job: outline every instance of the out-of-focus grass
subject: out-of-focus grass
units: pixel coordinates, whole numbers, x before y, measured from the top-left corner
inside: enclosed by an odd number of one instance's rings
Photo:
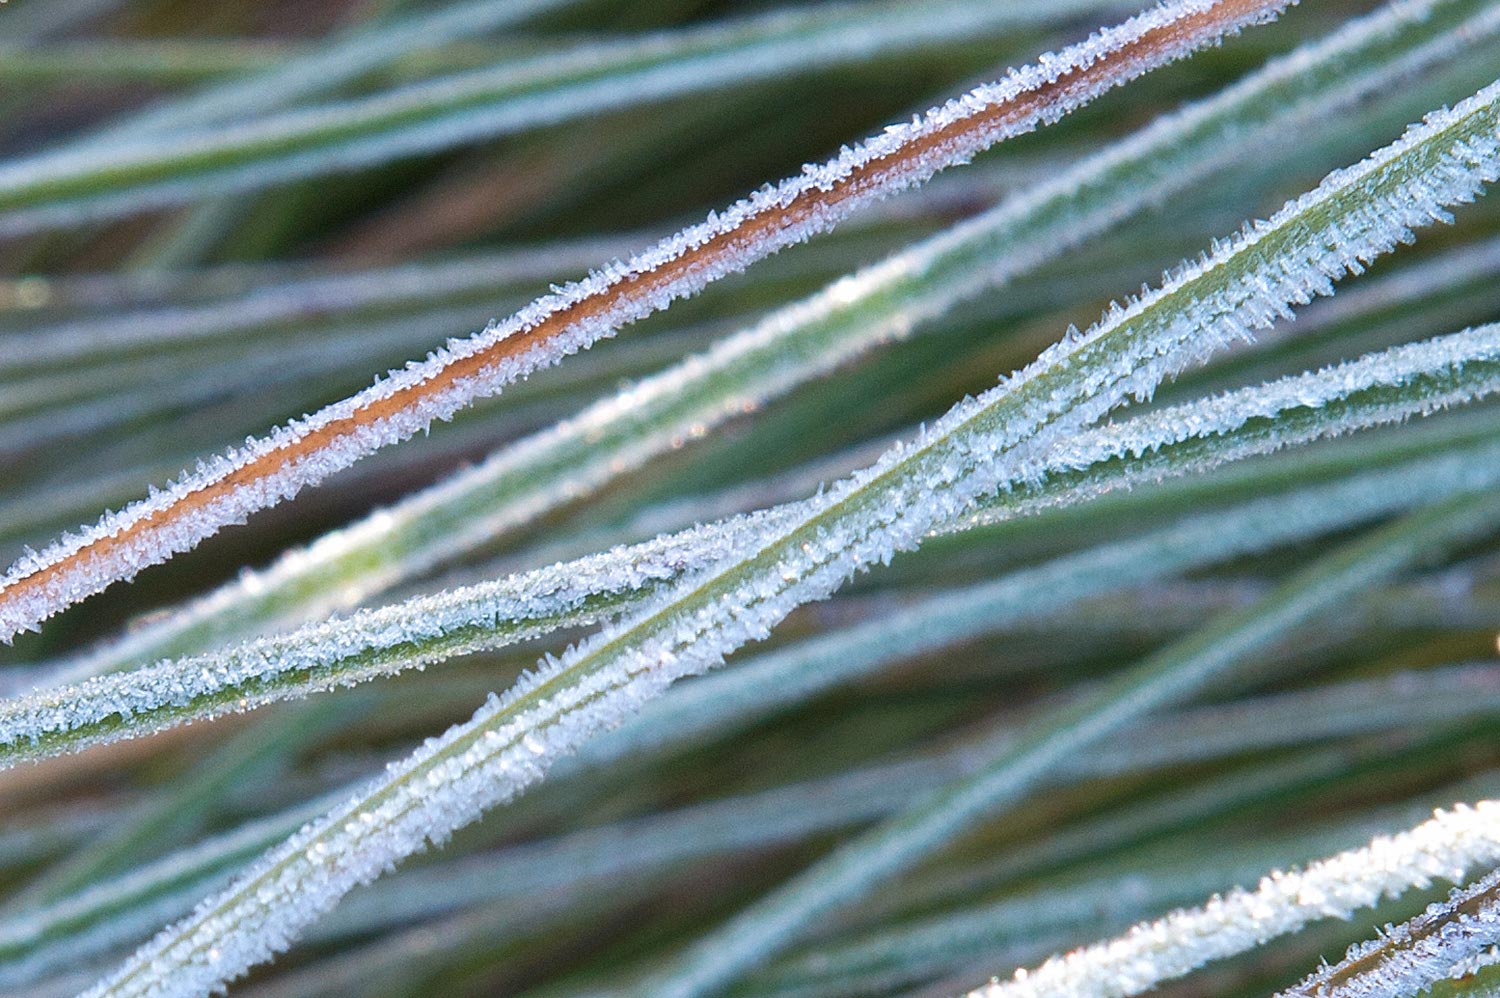
[[[752,995],[955,994],[1210,894],[1416,824],[1431,808],[1494,795],[1500,682],[1493,490],[1497,426],[1492,404],[1422,415],[1492,390],[1491,330],[1452,341],[1454,353],[1357,385],[1343,372],[1295,382],[1276,406],[1200,399],[1498,320],[1494,206],[1480,199],[1315,304],[1107,419],[1138,429],[1190,412],[1197,428],[1111,458],[1121,427],[1016,437],[1030,477],[829,600],[802,606],[717,674],[686,680],[515,799],[350,898],[230,994],[730,993]],[[49,711],[94,709],[95,726],[7,744],[16,758],[75,749],[100,730],[142,736],[0,771],[0,992],[78,993],[268,849],[599,623],[628,610],[671,628],[727,611],[676,581],[794,537],[775,570],[795,574],[797,504],[878,455],[1176,265],[1500,76],[1500,13],[1489,0],[1338,4],[1307,0],[1278,21],[1154,73],[737,276],[55,618],[2,652],[0,726],[43,703],[31,688],[106,672],[114,686],[63,688]],[[351,394],[380,373],[874,130],[1132,12],[1113,0],[780,6],[725,0],[220,5],[14,0],[0,10],[0,542],[10,560],[246,436]],[[1226,997],[1290,987],[1326,955],[1442,895],[1418,892],[1360,912],[1343,937],[1316,927],[1222,962],[1180,985]],[[182,683],[236,667],[213,712],[347,678],[379,681],[180,726],[203,708],[137,670],[167,656]],[[1255,75],[1269,60],[1403,9],[1411,19],[1285,79]],[[639,619],[569,658],[643,660]],[[1059,392],[1113,357],[1103,349],[1050,374]],[[1214,110],[1194,129],[1150,124],[1192,99]],[[327,626],[329,614],[391,603],[382,625]],[[1188,342],[1209,285],[1170,304]],[[1129,677],[1196,681],[1149,705]],[[1356,230],[1365,192],[1353,191],[1327,243]],[[1391,183],[1448,180],[1411,155]],[[699,653],[661,640],[660,663]]]

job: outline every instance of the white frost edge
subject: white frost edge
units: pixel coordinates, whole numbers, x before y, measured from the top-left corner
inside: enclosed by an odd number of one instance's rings
[[[876,184],[736,254],[727,255],[650,294],[630,298],[600,315],[575,323],[542,344],[514,358],[499,361],[392,416],[362,426],[315,453],[237,489],[192,514],[176,516],[126,543],[113,555],[89,558],[30,594],[5,596],[9,587],[105,538],[118,536],[258,458],[289,447],[315,431],[440,374],[445,369],[532,328],[552,314],[600,294],[631,275],[649,273],[758,216],[777,212],[803,193],[831,188],[856,170],[957,123],[1102,60],[1140,36],[1190,15],[1212,9],[1220,0],[1174,0],[1156,7],[989,84],[983,85],[907,123],[896,124],[820,166],[805,166],[801,175],[762,189],[702,222],[660,242],[625,263],[614,262],[575,283],[559,287],[507,319],[465,339],[453,339],[423,360],[391,373],[364,391],[208,460],[172,484],[78,532],[63,536],[41,552],[27,552],[0,581],[0,639],[33,629],[60,609],[190,548],[227,525],[243,523],[252,512],[277,504],[379,449],[407,438],[512,382],[572,354],[724,276],[827,229],[862,205],[921,183],[945,167],[965,162],[990,145],[1056,120],[1098,94],[1222,35],[1271,18],[1293,0],[1277,0],[1224,24],[1208,36],[1180,40],[1148,63],[1134,62],[1126,70],[1008,124],[974,130],[903,171],[884,174]]]
[[[1269,873],[1253,890],[1236,889],[1197,908],[1179,911],[1157,920],[1137,924],[1121,936],[1055,957],[1033,970],[1020,969],[1010,981],[995,981],[969,993],[968,998],[1129,998],[1209,963],[1254,949],[1273,938],[1295,932],[1313,921],[1330,918],[1348,919],[1358,911],[1413,888],[1423,888],[1440,879],[1459,883],[1470,870],[1500,862],[1500,801],[1482,801],[1470,806],[1461,804],[1408,831],[1374,839],[1369,846],[1337,854],[1298,871]]]

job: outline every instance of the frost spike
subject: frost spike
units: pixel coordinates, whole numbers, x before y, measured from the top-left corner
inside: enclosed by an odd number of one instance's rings
[[[314,624],[213,652],[65,684],[66,676],[28,676],[41,689],[0,701],[0,768],[298,697],[425,667],[464,653],[500,647],[565,626],[595,623],[624,608],[637,606],[672,580],[711,568],[724,551],[743,548],[775,523],[792,523],[801,504],[793,503],[565,563]],[[1038,499],[1056,505],[1090,498],[1105,485],[1100,481],[1074,486],[1059,474],[1122,460],[1140,465],[1148,476],[1176,462],[1175,473],[1267,452],[1284,445],[1388,423],[1500,390],[1500,323],[1382,351],[1356,361],[1164,409],[1133,420],[1080,433],[1018,473],[1018,481],[1041,480]],[[1284,428],[1244,435],[1238,432],[1257,419],[1278,420]],[[1500,482],[1479,468],[1463,476],[1463,487]],[[1213,441],[1206,456],[1176,445]],[[965,528],[972,520],[937,525],[944,532]],[[1435,495],[1445,486],[1435,471],[1428,492]],[[1296,417],[1302,411],[1319,414],[1311,426]],[[955,591],[947,600],[962,606],[966,599]]]
[[[1270,20],[1293,0],[1171,0],[1066,49],[1053,59],[1010,74],[930,111],[915,124],[894,126],[834,160],[785,181],[770,195],[754,193],[707,222],[686,229],[635,256],[617,276],[595,275],[532,304],[508,320],[380,380],[371,388],[217,458],[205,473],[180,479],[159,495],[106,516],[94,527],[58,540],[37,558],[17,561],[0,584],[0,639],[9,640],[70,605],[199,543],[219,530],[293,495],[383,447],[399,442],[520,378],[562,359],[730,273],[829,228],[863,205],[916,184],[1002,140],[1051,122],[1101,93],[1245,26]]]
[[[1472,806],[1459,805],[1402,834],[1374,839],[1368,847],[1341,853],[1296,872],[1270,872],[1254,890],[1236,889],[1201,906],[1137,925],[1121,936],[1056,957],[1037,968],[971,992],[968,998],[1129,998],[1211,962],[1250,950],[1277,936],[1289,934],[1316,920],[1345,917],[1412,888],[1425,887],[1435,880],[1457,881],[1466,871],[1500,862],[1500,801],[1482,801]]]
[[[539,668],[472,716],[392,766],[351,800],[269,852],[229,887],[150,941],[89,995],[196,995],[214,989],[280,949],[348,892],[538,782],[553,763],[602,731],[611,729],[677,679],[713,668],[731,651],[763,636],[798,605],[826,597],[857,571],[921,543],[933,526],[965,514],[1034,456],[1228,341],[1263,325],[1289,302],[1328,292],[1353,263],[1382,256],[1445,206],[1471,200],[1500,170],[1500,88],[1497,81],[1450,110],[1438,112],[1362,162],[1329,175],[1319,186],[1220,248],[1207,264],[1183,269],[1163,287],[1071,343],[1057,345],[1004,385],[955,406],[912,444],[894,446],[881,460],[802,505],[796,524],[769,529],[717,568],[686,578],[651,605]]]

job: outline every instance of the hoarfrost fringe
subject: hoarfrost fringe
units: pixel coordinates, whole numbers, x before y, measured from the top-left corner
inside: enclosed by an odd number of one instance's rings
[[[306,620],[341,611],[529,522],[557,504],[588,493],[688,439],[941,315],[960,301],[1007,282],[1240,156],[1434,64],[1500,32],[1500,10],[1476,8],[1467,0],[1414,0],[1389,6],[1277,59],[1217,95],[1162,118],[1060,175],[986,212],[839,281],[806,299],[541,433],[502,448],[480,464],[334,533],[74,661],[80,674],[99,674],[161,658],[195,653],[258,630],[291,625],[287,607]],[[339,568],[348,562],[361,566],[357,578]]]
[[[392,373],[367,390],[204,463],[168,488],[18,561],[0,584],[0,640],[34,628],[61,609],[171,556],[383,448],[410,437],[503,386],[570,355],[720,278],[830,228],[862,205],[923,182],[943,168],[964,162],[993,144],[1056,120],[1093,97],[1240,28],[1270,20],[1293,0],[1172,0],[934,109],[773,187],[769,185],[708,220],[670,237],[623,264],[616,263],[533,303],[511,318]]]
[[[1482,801],[1472,806],[1459,805],[1404,833],[1376,839],[1367,847],[1342,853],[1295,872],[1268,874],[1254,890],[1237,889],[1202,906],[1136,925],[1122,936],[1053,958],[1034,970],[1019,970],[1011,981],[997,982],[971,992],[967,998],[1129,998],[1214,961],[1253,949],[1273,938],[1294,932],[1316,920],[1347,917],[1412,888],[1425,888],[1438,879],[1459,883],[1470,870],[1500,863],[1500,801]]]
[[[549,766],[592,736],[612,728],[679,678],[711,669],[736,648],[763,637],[796,606],[828,596],[853,573],[917,545],[935,525],[955,519],[978,499],[1013,481],[1011,472],[1132,395],[1147,396],[1162,379],[1235,337],[1247,335],[1316,295],[1331,293],[1333,281],[1412,237],[1413,228],[1447,216],[1444,206],[1469,200],[1500,171],[1500,86],[1498,81],[1449,111],[1435,112],[1396,142],[1324,182],[1167,281],[1161,290],[1109,313],[1088,335],[1066,337],[1020,374],[980,397],[960,403],[918,438],[806,503],[799,524],[768,531],[727,563],[677,583],[659,601],[543,666],[377,779],[363,792],[265,855],[234,883],[144,946],[89,995],[198,995],[212,990],[277,952],[356,885],[369,881],[539,780]]]
[[[0,767],[155,731],[430,665],[461,654],[508,645],[566,626],[589,625],[650,598],[651,592],[684,575],[709,568],[729,551],[742,550],[776,525],[789,526],[797,519],[801,504],[794,503],[488,583],[464,587],[309,626],[235,647],[0,700]],[[1318,413],[1310,425],[1292,424],[1284,438],[1273,430],[1215,448],[1207,458],[1186,465],[1190,470],[1380,423],[1388,423],[1500,390],[1500,323],[1391,349],[1349,363],[1162,410],[1134,420],[1080,433],[1020,475],[1021,480],[1040,480],[1051,502],[1069,502],[1071,489],[1046,490],[1046,477],[1060,469],[1089,468],[1111,460],[1158,456],[1187,440],[1228,437],[1253,421],[1304,409]],[[1346,414],[1337,405],[1382,389],[1396,389],[1397,398],[1367,400]],[[1092,496],[1092,488],[1077,491],[1076,498]],[[890,635],[876,644],[892,646]]]
[[[1323,967],[1276,998],[1411,998],[1430,989],[1438,981],[1465,977],[1500,961],[1496,946],[1500,941],[1500,871],[1495,871],[1469,887],[1454,890],[1446,900],[1429,905],[1423,913],[1396,927],[1387,926],[1377,938],[1351,947],[1345,959],[1336,965]]]

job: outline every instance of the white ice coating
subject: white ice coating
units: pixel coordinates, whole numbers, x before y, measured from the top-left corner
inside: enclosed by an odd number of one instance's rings
[[[1460,978],[1496,962],[1495,946],[1500,943],[1500,871],[1493,872],[1472,885],[1454,890],[1446,900],[1429,905],[1424,912],[1397,926],[1387,925],[1377,938],[1354,945],[1341,963],[1323,966],[1294,987],[1280,993],[1276,998],[1411,998],[1426,991],[1439,981]]]
[[[803,504],[793,503],[577,560],[326,621],[228,649],[62,685],[63,676],[42,677],[35,692],[0,701],[0,767],[47,752],[35,743],[50,735],[73,732],[68,751],[124,737],[140,737],[160,729],[422,667],[468,651],[516,642],[566,626],[582,626],[607,618],[615,607],[601,601],[615,595],[637,604],[650,590],[748,549],[766,532],[797,521]],[[1320,424],[1296,437],[1329,436],[1403,418],[1500,390],[1500,369],[1477,377],[1474,364],[1500,361],[1500,323],[1375,353],[1359,360],[1163,410],[1073,435],[1017,475],[1019,480],[1046,479],[1047,473],[1160,451],[1184,440],[1227,435],[1256,418],[1273,418],[1296,408],[1321,408],[1375,388],[1399,387],[1468,370],[1468,379],[1443,391],[1425,392]],[[1004,615],[985,586],[970,600],[951,595],[925,629],[947,635],[983,620],[988,627]],[[891,626],[878,626],[873,644],[886,653],[924,639],[898,635]],[[1267,452],[1287,442],[1273,433],[1225,453],[1232,458]],[[1171,558],[1145,557],[1130,544],[1122,561],[1170,563]],[[1093,576],[1104,570],[1100,552],[1090,552]],[[1178,541],[1194,535],[1185,523],[1172,531]],[[1276,534],[1262,523],[1255,531],[1262,540]],[[294,681],[284,678],[310,670],[312,677]],[[450,636],[467,632],[472,635],[455,645]]]
[[[1269,866],[1319,857],[1367,840],[1376,834],[1409,827],[1415,810],[1405,808],[1400,820],[1364,815],[1353,826],[1276,838],[1250,846],[1185,850],[1190,858],[1071,884],[1018,890],[997,901],[962,907],[904,922],[897,927],[867,931],[847,942],[839,941],[797,957],[785,958],[755,977],[759,984],[768,978],[784,987],[808,980],[826,982],[860,980],[859,975],[883,972],[909,976],[912,985],[948,972],[978,977],[976,966],[997,967],[1041,959],[1074,943],[1081,932],[1096,931],[1099,925],[1132,920],[1196,902],[1220,888],[1258,878]],[[1039,937],[1050,942],[1045,948],[1028,946],[1012,958],[1017,943]]]
[[[78,661],[75,674],[107,670],[148,658],[174,635],[259,593],[269,592],[360,550],[373,550],[416,522],[461,507],[465,516],[403,559],[338,590],[341,601],[303,600],[310,617],[345,607],[519,525],[559,503],[586,493],[690,436],[706,432],[738,412],[761,403],[937,316],[958,301],[1037,265],[1266,139],[1267,120],[1276,134],[1345,105],[1499,31],[1500,10],[1482,11],[1455,30],[1352,72],[1361,55],[1451,5],[1450,0],[1408,0],[1350,22],[1328,37],[1274,60],[1224,92],[1172,114],[995,209],[839,281],[803,302],[778,310],[765,320],[535,436],[498,451],[487,460],[255,573]],[[1330,66],[1346,67],[1336,86],[1323,79],[1315,94],[1292,106],[1265,107],[1267,94],[1294,82],[1305,88]],[[475,497],[492,495],[517,475],[528,481],[526,494],[480,512]],[[586,460],[568,460],[566,475],[551,474],[546,462],[587,441],[603,439]],[[869,315],[868,304],[914,282],[915,299],[879,315]],[[1148,177],[1123,184],[1111,177],[1154,163]],[[1060,220],[1037,228],[1035,221],[1071,204]],[[704,397],[688,412],[681,402],[695,392]],[[717,378],[729,383],[708,393],[706,386]]]
[[[69,685],[50,684],[29,694],[0,701],[0,769],[47,752],[37,741],[64,732],[88,732],[69,745],[70,749],[148,733],[182,723],[181,713],[201,720],[442,661],[464,651],[520,641],[564,627],[594,624],[611,613],[610,597],[635,596],[752,547],[770,523],[785,525],[796,518],[800,504],[793,504],[469,587],[463,587],[323,622],[219,652],[88,679]],[[312,675],[294,683],[284,678],[306,670]],[[462,645],[441,641],[459,635]]]
[[[916,793],[974,772],[996,745],[987,746],[965,743],[937,755],[873,766],[768,791],[410,869],[386,879],[354,905],[347,903],[313,932],[316,938],[363,932],[469,904],[554,894],[580,882],[608,880],[656,863],[668,863],[753,842],[785,841],[813,832],[842,827],[903,809]],[[1075,755],[1058,775],[1062,783],[1229,757],[1269,746],[1280,747],[1414,725],[1490,715],[1498,709],[1493,665],[1421,671],[1375,682],[1357,682],[1250,700],[1230,708],[1210,707],[1176,713],[1103,743],[1099,752]],[[168,886],[221,868],[253,841],[249,828],[178,851],[128,875],[98,884],[44,909],[0,921],[0,988],[27,984],[38,972],[104,950],[109,943],[149,931],[129,902],[169,892],[180,903],[172,916],[190,910],[192,902]],[[296,828],[308,804],[256,824],[261,835],[277,826]],[[1392,709],[1393,692],[1416,708],[1410,717]],[[5,960],[14,947],[30,950],[20,962]],[[643,712],[629,726],[637,729],[647,718]]]
[[[826,597],[853,573],[918,544],[935,525],[951,520],[1004,484],[1019,460],[1092,422],[1131,394],[1143,395],[1184,364],[1289,312],[1289,306],[1332,291],[1332,281],[1411,237],[1413,228],[1447,215],[1443,206],[1471,199],[1500,168],[1499,81],[1448,111],[1435,112],[1394,143],[1354,167],[1334,172],[1317,188],[1173,276],[1161,290],[1111,313],[1087,335],[1068,337],[999,389],[959,404],[917,439],[806,503],[800,523],[765,531],[756,553],[676,582],[656,601],[541,667],[449,731],[395,764],[354,798],[265,855],[232,885],[145,945],[89,995],[198,995],[211,991],[282,949],[354,886],[371,880],[539,780],[551,764],[597,734],[613,728],[677,679],[715,667],[731,650],[765,637],[796,606]],[[1439,863],[1406,867],[1407,876],[1434,876],[1457,863],[1451,848]],[[1482,826],[1496,827],[1496,814],[1486,809]]]
[[[1220,5],[1221,0],[1172,0],[964,95],[843,152],[826,164],[805,166],[802,174],[761,190],[621,264],[616,262],[533,303],[506,321],[440,349],[376,382],[371,388],[208,461],[159,492],[19,560],[0,582],[0,639],[34,628],[57,611],[191,547],[225,526],[244,522],[251,513],[276,504],[381,448],[399,442],[538,369],[554,363],[726,275],[829,228],[862,205],[921,183],[945,167],[962,163],[990,145],[1056,120],[1100,93],[1246,25],[1266,21],[1291,1],[1268,0],[1248,13],[1212,20],[1212,25],[1181,33],[1141,58],[1121,61],[1117,69],[1003,123],[985,122],[986,113],[1072,73],[1108,61],[1140,37]],[[755,219],[780,216],[798,196],[831,189],[883,157],[899,154],[955,124],[974,122],[950,140],[900,166],[876,172],[869,183],[835,205],[822,205],[800,220],[775,226],[765,238],[713,255],[669,283],[646,293],[626,296],[594,316],[576,320],[544,342],[513,357],[485,364],[478,372],[441,391],[429,391],[391,416],[365,421],[305,457],[262,475],[189,512],[173,508],[245,465],[292,446],[310,434],[407,389],[423,385],[450,367],[531,329],[552,315],[588,299],[599,298],[631,275],[648,274]],[[54,573],[36,591],[6,594],[8,588],[101,540],[128,534],[130,538],[111,553],[84,558],[69,570]],[[148,528],[140,522],[160,512],[166,519]]]
[[[0,987],[11,992],[79,961],[118,949],[137,941],[166,919],[178,916],[194,901],[190,891],[202,894],[217,873],[219,882],[227,879],[236,860],[248,858],[295,830],[300,824],[337,802],[335,795],[324,795],[279,813],[245,823],[228,832],[211,836],[115,877],[103,879],[57,901],[0,919]]]
[[[1395,421],[1482,397],[1500,388],[1500,378],[1463,371],[1468,364],[1500,360],[1500,324],[1491,324],[1420,342],[1388,348],[1352,361],[1162,409],[1128,421],[1107,424],[1066,440],[1047,453],[1044,465],[1025,479],[1060,468],[1083,468],[1116,458],[1136,458],[1190,439],[1231,434],[1257,419],[1272,418],[1298,408],[1320,409],[1378,388],[1401,388],[1434,379],[1439,382],[1430,389],[1389,400],[1390,414],[1377,417],[1381,421]],[[1361,411],[1350,414],[1347,426],[1320,422],[1318,435],[1336,435],[1371,425],[1371,414]]]
[[[989,984],[970,993],[969,998],[1127,998],[1184,975],[1208,963],[1254,949],[1272,938],[1295,932],[1311,922],[1331,918],[1344,919],[1387,898],[1440,881],[1460,882],[1470,871],[1500,863],[1500,801],[1482,801],[1471,806],[1459,805],[1408,831],[1374,840],[1366,847],[1344,852],[1296,871],[1270,873],[1253,889],[1236,889],[1197,908],[1181,910],[1154,921],[1140,923],[1121,936],[1053,958],[1037,968],[1018,970],[1013,979]]]

